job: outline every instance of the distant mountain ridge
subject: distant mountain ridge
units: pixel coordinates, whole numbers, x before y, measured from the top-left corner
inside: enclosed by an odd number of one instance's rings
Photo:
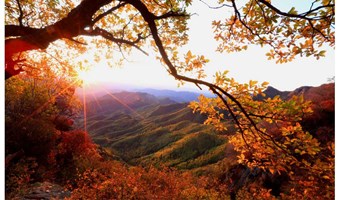
[[[153,105],[162,105],[171,104],[176,102],[168,98],[158,98],[153,95],[147,93],[141,92],[130,92],[124,91],[122,92],[114,93],[110,93],[90,101],[86,104],[87,112],[90,114],[112,112],[121,111],[128,112],[132,112],[134,109],[146,106]]]
[[[259,99],[272,98],[278,95],[283,99],[285,100],[289,94],[291,92],[287,91],[281,91],[271,86],[268,86],[266,90],[263,91],[263,93],[267,96],[263,97],[259,95],[257,98]]]
[[[315,94],[320,94],[326,96],[328,95],[325,93],[330,93],[331,97],[333,95],[334,97],[334,83],[326,83],[328,84],[323,84],[319,86],[304,86],[294,89],[296,90],[290,91],[281,91],[271,86],[268,86],[266,90],[262,91],[265,95],[265,98],[260,95],[257,96],[256,99],[260,100],[268,98],[272,98],[278,95],[279,97],[280,95],[281,99],[286,100],[290,98],[295,95],[304,95],[305,100],[313,100],[312,95]]]
[[[227,142],[222,136],[217,134],[210,126],[202,125],[207,116],[192,113],[191,109],[187,107],[188,103],[182,103],[180,99],[183,95],[188,97],[184,100],[196,98],[197,94],[190,92],[179,92],[167,90],[164,91],[152,90],[157,95],[144,92],[119,92],[105,95],[98,98],[87,103],[87,129],[95,142],[109,149],[126,162],[130,164],[139,164],[143,165],[152,164],[162,164],[187,169],[192,169],[204,167],[214,164],[230,155]],[[264,92],[266,97],[257,97],[262,99],[267,98],[272,98],[277,95],[286,100],[295,95],[303,95],[304,99],[313,101],[313,107],[318,116],[308,119],[304,123],[305,127],[315,134],[316,130],[322,130],[313,126],[322,118],[329,123],[326,127],[331,127],[332,122],[330,120],[334,111],[334,84],[325,84],[318,87],[312,87],[306,86],[298,88],[293,91],[280,91],[272,87],[268,87]],[[229,131],[234,130],[231,120],[229,120]],[[170,99],[171,94],[174,98]]]
[[[212,95],[207,93],[201,93],[186,91],[181,91],[167,90],[153,89],[150,88],[146,89],[142,89],[137,91],[148,93],[160,98],[169,98],[177,102],[187,102],[194,101],[198,100],[198,97],[202,94],[208,97],[212,97]]]

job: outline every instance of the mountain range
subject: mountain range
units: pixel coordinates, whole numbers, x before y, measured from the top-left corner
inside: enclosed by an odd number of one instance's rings
[[[80,126],[85,127],[92,137],[94,141],[122,160],[130,164],[162,164],[187,169],[200,167],[217,162],[225,157],[224,151],[227,145],[225,138],[214,131],[211,126],[202,125],[207,116],[192,113],[191,109],[187,107],[188,101],[197,100],[199,93],[187,92],[179,92],[167,90],[153,90],[147,89],[147,91],[131,92],[126,91],[111,93],[92,99],[86,103],[86,119],[80,120]]]
[[[155,96],[159,98],[168,98],[177,102],[185,102],[196,101],[201,94],[208,97],[213,97],[213,95],[212,94],[207,92],[201,93],[194,92],[188,91],[182,91],[166,90],[154,89],[149,88],[145,89],[140,89],[139,91],[154,95]]]
[[[147,165],[151,164],[173,166],[183,169],[202,169],[225,159],[235,159],[235,154],[225,137],[214,131],[212,127],[202,124],[207,117],[193,112],[187,106],[189,101],[196,100],[199,94],[191,92],[181,92],[166,90],[143,89],[135,92],[121,91],[104,95],[94,98],[86,103],[86,118],[82,120],[80,126],[85,126],[95,142],[100,145],[109,152],[125,162],[134,165]],[[272,98],[278,94],[282,99],[287,99],[294,95],[303,95],[305,99],[313,101],[313,110],[321,116],[307,119],[304,123],[306,128],[313,130],[314,135],[319,128],[312,125],[320,118],[324,120],[328,119],[329,127],[334,123],[331,119],[334,112],[334,84],[325,84],[318,87],[301,87],[293,91],[280,91],[272,87],[268,87],[264,92],[266,96],[257,99]],[[230,131],[233,131],[231,119],[229,121]],[[327,118],[324,117],[326,112]]]

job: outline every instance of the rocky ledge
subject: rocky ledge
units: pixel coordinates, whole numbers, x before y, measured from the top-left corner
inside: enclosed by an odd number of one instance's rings
[[[71,192],[68,190],[59,185],[53,183],[47,182],[37,182],[32,186],[27,195],[24,195],[24,200],[33,200],[31,199],[38,200],[50,200],[55,199],[62,200],[71,195]]]

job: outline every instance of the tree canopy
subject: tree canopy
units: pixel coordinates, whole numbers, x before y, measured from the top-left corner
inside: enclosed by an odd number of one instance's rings
[[[122,52],[135,48],[145,53],[142,49],[145,45],[152,45],[159,53],[162,60],[167,66],[171,74],[180,80],[184,78],[179,76],[179,69],[183,67],[181,63],[176,63],[177,57],[177,47],[185,44],[188,40],[187,29],[187,24],[190,14],[186,12],[186,8],[191,5],[193,1],[88,1],[75,2],[71,1],[56,1],[50,0],[42,1],[38,4],[30,1],[9,1],[5,1],[5,45],[6,79],[28,68],[23,65],[25,60],[17,57],[18,53],[34,50],[43,50],[51,46],[54,41],[63,40],[76,48],[84,48],[86,41],[84,41],[83,36],[95,37],[95,43],[100,47],[102,42],[112,49],[116,47]],[[289,11],[281,10],[269,1],[261,0],[249,0],[245,2],[230,1],[218,1],[219,7],[212,9],[226,9],[232,11],[232,16],[225,20],[213,22],[215,39],[220,42],[218,50],[230,52],[246,49],[248,44],[266,45],[271,47],[271,51],[267,53],[268,59],[275,59],[279,62],[291,61],[297,55],[302,55],[319,57],[325,54],[324,48],[320,50],[323,44],[334,45],[334,1],[318,0],[307,2],[309,8],[306,12],[300,13],[294,7]],[[194,59],[189,52],[184,62],[187,69],[191,69],[190,61],[194,63],[194,67],[200,67],[206,60],[201,57]],[[183,81],[193,81],[188,79]]]

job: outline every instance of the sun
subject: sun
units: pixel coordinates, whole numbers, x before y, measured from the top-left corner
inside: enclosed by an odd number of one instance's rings
[[[99,83],[101,80],[102,82],[102,77],[106,74],[103,71],[98,68],[94,67],[86,70],[78,70],[77,72],[77,76],[79,80],[83,81],[83,84],[87,85],[91,85]]]
[[[77,73],[77,77],[81,82],[82,80],[84,84],[90,84],[91,82],[95,82],[91,77],[90,73],[89,71],[79,70]]]
[[[94,73],[93,70],[80,70],[77,75],[78,79],[82,81],[83,83],[83,84],[87,85],[91,85],[96,83],[97,81],[97,77],[96,79],[97,74]]]

